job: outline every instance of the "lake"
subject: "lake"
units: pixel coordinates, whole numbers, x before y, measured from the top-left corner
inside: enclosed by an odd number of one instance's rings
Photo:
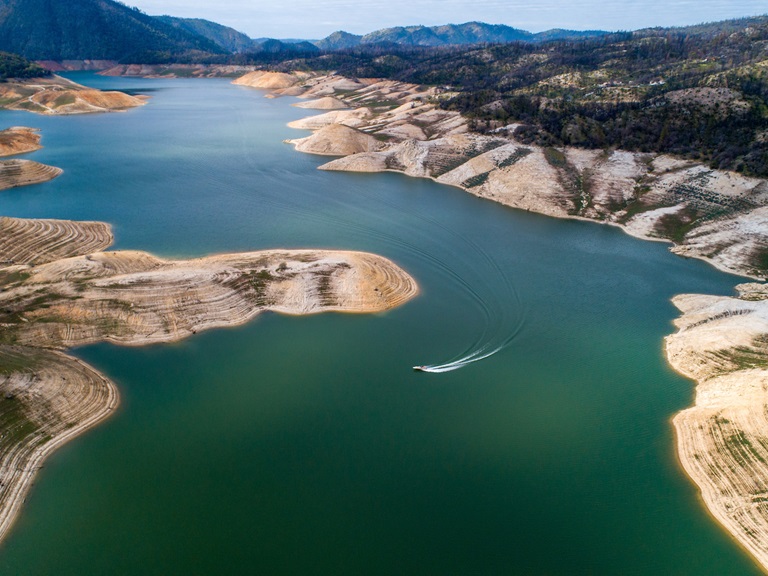
[[[677,462],[670,417],[693,402],[693,384],[672,372],[664,359],[663,342],[677,313],[669,298],[687,292],[729,294],[741,279],[669,253],[667,244],[638,241],[615,228],[579,221],[558,220],[507,208],[436,183],[395,174],[347,174],[315,170],[328,159],[298,153],[281,141],[303,134],[284,125],[308,112],[225,80],[147,80],[76,73],[71,78],[98,88],[132,90],[152,95],[147,106],[124,113],[70,117],[43,117],[21,112],[0,112],[0,127],[20,125],[42,128],[44,149],[25,157],[63,168],[64,174],[53,182],[1,192],[0,213],[10,216],[102,220],[114,225],[117,249],[142,249],[170,258],[270,248],[320,247],[371,251],[393,259],[419,282],[422,294],[401,308],[378,315],[261,316],[243,327],[205,332],[178,344],[135,348],[95,345],[74,352],[118,383],[122,405],[111,419],[57,451],[46,463],[9,538],[0,546],[0,574],[76,576],[156,574],[517,575],[628,574],[749,575],[761,572],[709,515]],[[458,370],[437,374],[414,373],[412,365],[444,363],[501,346],[500,352]]]

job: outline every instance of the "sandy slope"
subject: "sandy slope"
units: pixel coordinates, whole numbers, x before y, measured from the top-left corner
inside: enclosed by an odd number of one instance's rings
[[[61,115],[120,111],[146,104],[146,98],[129,95],[121,92],[90,89],[58,76],[47,78],[38,78],[29,80],[0,83],[0,100],[4,101],[2,108],[28,111],[48,115]]]
[[[45,182],[50,180],[56,177],[62,173],[61,169],[36,162],[28,160],[14,159],[16,160],[0,160],[0,191],[11,188]]]
[[[374,152],[382,147],[383,143],[366,133],[341,124],[332,124],[322,128],[310,136],[300,139],[289,140],[288,142],[295,145],[296,150],[308,153],[323,155],[347,156],[364,152]]]

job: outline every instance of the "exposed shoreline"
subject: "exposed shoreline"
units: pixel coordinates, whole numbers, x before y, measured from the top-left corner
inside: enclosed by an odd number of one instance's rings
[[[0,445],[8,434],[8,450],[0,450],[0,542],[12,527],[42,461],[59,446],[102,421],[118,404],[118,391],[111,381],[79,360],[57,350],[103,341],[133,346],[179,341],[202,330],[242,325],[266,310],[298,316],[323,312],[374,313],[400,306],[418,294],[418,284],[404,271],[386,258],[363,252],[316,250],[277,250],[212,256],[190,260],[166,261],[140,251],[88,252],[95,242],[111,242],[111,232],[106,240],[92,239],[91,227],[101,224],[53,221],[56,225],[44,225],[52,241],[38,244],[35,250],[17,249],[16,263],[0,266],[0,301],[2,305],[0,359]],[[66,251],[81,254],[60,258],[45,255],[63,249],[57,231],[63,227],[71,233]],[[0,244],[9,245],[9,236],[1,231],[17,229],[5,217],[0,228]],[[11,232],[10,238],[24,243],[25,236]],[[74,401],[61,407],[61,398]]]
[[[556,217],[610,224],[639,239],[672,243],[671,252],[705,261],[721,271],[755,279],[765,278],[765,269],[756,267],[768,248],[768,182],[719,171],[667,156],[571,149],[546,149],[521,145],[509,137],[497,138],[467,134],[467,123],[454,113],[436,111],[433,92],[394,82],[362,81],[337,93],[336,84],[347,80],[332,76],[291,80],[283,74],[276,83],[259,72],[238,83],[271,90],[271,96],[283,94],[318,99],[333,97],[351,106],[349,110],[335,110],[289,123],[292,128],[312,130],[311,136],[286,141],[300,152],[340,156],[319,169],[364,172],[393,172],[430,179],[508,206]],[[698,487],[706,510],[768,574],[768,285],[742,284],[739,298],[683,295],[672,299],[683,315],[675,322],[679,332],[665,338],[665,355],[672,368],[695,382],[696,402],[672,417],[678,460],[682,470]],[[391,106],[366,106],[365,101],[389,99]],[[432,114],[432,121],[425,123],[423,117]]]
[[[419,294],[415,280],[392,261],[371,253],[336,250],[272,250],[217,255],[186,260],[167,260],[139,251],[105,251],[115,239],[107,223],[0,217],[0,462],[0,542],[7,536],[18,516],[43,460],[60,446],[104,420],[119,404],[119,391],[108,378],[81,361],[63,352],[69,348],[102,341],[134,346],[178,341],[206,329],[241,325],[264,311],[301,315],[325,312],[374,313],[398,307]],[[55,176],[62,171],[27,160],[0,162],[0,190],[5,166],[39,166]],[[33,178],[14,181],[14,185],[32,184]]]
[[[71,389],[83,389],[90,388],[101,392],[97,401],[86,405],[87,411],[81,405],[78,412],[59,414],[63,428],[55,422],[51,425],[50,440],[37,444],[38,438],[31,438],[27,444],[21,443],[9,457],[6,453],[0,460],[0,476],[2,480],[2,486],[0,490],[0,543],[9,534],[19,516],[38,471],[47,457],[60,447],[99,424],[109,416],[119,405],[119,393],[115,384],[99,372],[78,359],[58,352],[46,352],[56,357],[64,368],[71,367],[79,368],[78,372],[71,370],[81,376],[80,387],[71,372],[66,372],[70,377],[70,382],[63,393],[68,394]],[[37,387],[49,398],[63,387],[54,385],[60,379],[50,373]],[[2,385],[4,392],[14,375],[10,375]],[[8,349],[0,345],[0,356]],[[93,376],[90,383],[86,378],[87,374]],[[77,399],[83,399],[86,395],[81,393]],[[40,432],[47,432],[42,426]]]
[[[143,96],[133,96],[117,91],[104,91],[86,87],[56,75],[49,78],[37,78],[25,80],[16,80],[0,83],[0,100],[4,101],[2,108],[12,110],[22,110],[44,115],[69,115],[125,111],[146,104],[147,98]]]

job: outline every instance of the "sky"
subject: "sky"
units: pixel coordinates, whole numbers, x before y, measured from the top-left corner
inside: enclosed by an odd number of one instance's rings
[[[768,13],[768,2],[764,0],[217,0],[124,0],[127,5],[136,6],[151,15],[169,14],[173,16],[203,18],[233,27],[255,38],[262,37],[319,39],[337,30],[361,34],[382,28],[403,25],[460,23],[474,20],[511,26],[535,32],[552,28],[626,30],[655,26],[678,26]]]

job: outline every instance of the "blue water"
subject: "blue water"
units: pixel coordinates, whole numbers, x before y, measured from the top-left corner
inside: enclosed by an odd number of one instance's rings
[[[0,574],[39,575],[232,574],[531,575],[612,574],[743,575],[760,572],[709,516],[676,461],[670,416],[692,402],[692,384],[671,372],[663,357],[662,340],[677,313],[668,299],[682,292],[729,293],[740,279],[668,253],[666,245],[638,241],[613,228],[583,222],[555,220],[482,201],[456,189],[395,174],[361,175],[316,171],[323,158],[296,153],[281,141],[301,134],[284,126],[307,112],[221,80],[142,80],[75,74],[74,79],[97,87],[135,90],[153,96],[147,106],[124,113],[75,117],[41,117],[19,112],[0,112],[0,124],[42,127],[44,149],[27,157],[63,168],[65,174],[50,183],[2,192],[0,214],[15,216],[104,220],[115,226],[117,248],[145,249],[170,258],[274,247],[324,247],[374,251],[395,260],[415,277],[423,290],[417,299],[387,314],[286,317],[267,313],[244,327],[202,333],[179,344],[137,348],[95,345],[75,353],[117,381],[123,399],[112,419],[57,452],[45,465],[13,532],[0,549]],[[487,344],[509,343],[493,357],[441,375],[412,372],[411,365],[444,363]]]

